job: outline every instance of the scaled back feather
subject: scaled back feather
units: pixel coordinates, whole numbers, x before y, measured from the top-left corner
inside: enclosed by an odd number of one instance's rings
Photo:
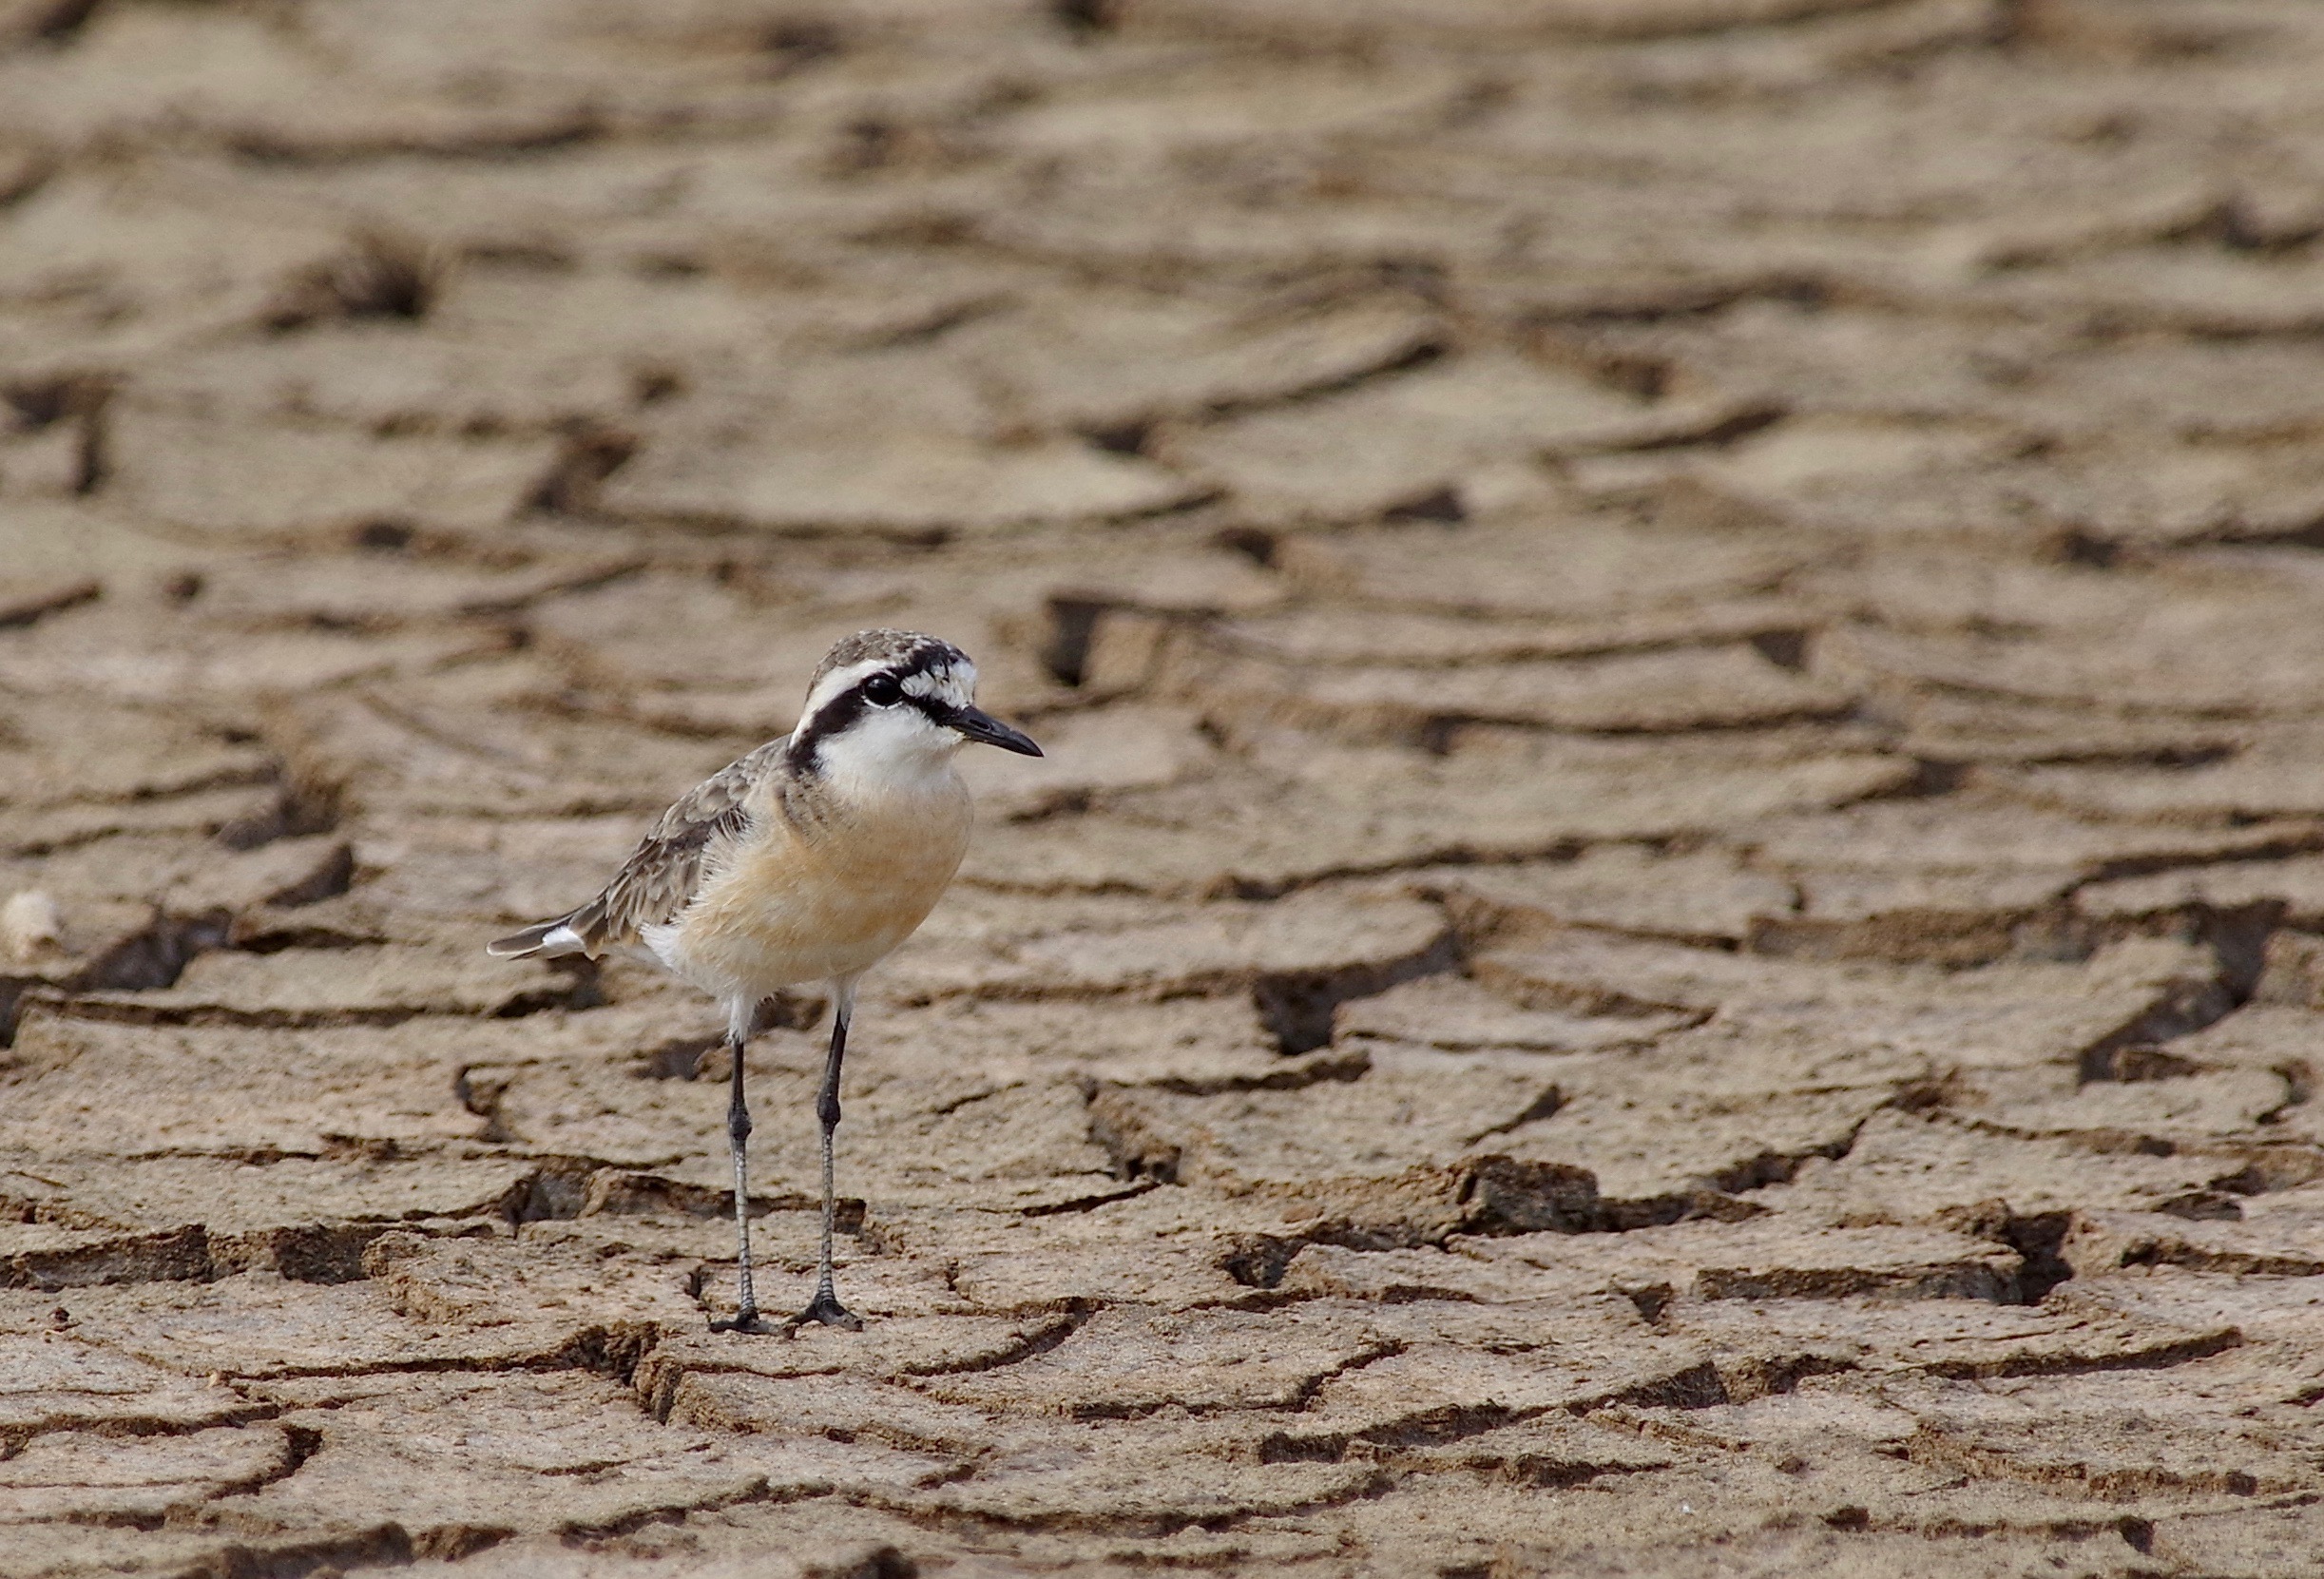
[[[752,816],[748,803],[754,790],[782,764],[788,736],[760,746],[701,783],[663,814],[604,890],[573,912],[488,945],[491,953],[518,957],[544,951],[548,934],[560,927],[568,927],[592,959],[609,947],[640,941],[643,929],[674,920],[698,893],[721,849],[747,835]]]

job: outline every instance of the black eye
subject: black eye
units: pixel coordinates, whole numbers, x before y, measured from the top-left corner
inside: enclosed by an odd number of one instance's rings
[[[863,683],[861,689],[866,700],[876,706],[891,706],[901,701],[903,694],[900,684],[894,677],[885,674],[875,674]]]

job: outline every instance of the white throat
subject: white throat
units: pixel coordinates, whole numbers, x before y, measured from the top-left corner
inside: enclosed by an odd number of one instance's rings
[[[838,799],[856,803],[947,794],[959,782],[953,761],[965,740],[955,731],[936,725],[916,708],[903,705],[867,710],[842,731],[820,741],[816,759],[821,779]]]

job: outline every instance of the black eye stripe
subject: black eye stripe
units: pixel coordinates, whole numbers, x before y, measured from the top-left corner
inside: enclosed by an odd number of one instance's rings
[[[957,716],[958,710],[937,696],[919,696],[904,689],[893,671],[879,671],[835,696],[812,716],[801,720],[791,737],[785,755],[796,772],[814,772],[821,742],[843,732],[874,707],[885,709],[900,704],[912,707],[941,726]],[[872,695],[875,685],[893,689],[890,699],[883,702]]]

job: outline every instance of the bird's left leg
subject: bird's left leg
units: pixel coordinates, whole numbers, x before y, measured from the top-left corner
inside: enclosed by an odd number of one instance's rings
[[[835,983],[835,1021],[823,1082],[818,1094],[816,1112],[821,1130],[822,1215],[816,1292],[808,1306],[785,1324],[794,1333],[807,1323],[817,1322],[860,1331],[863,1321],[838,1302],[834,1286],[835,1179],[834,1168],[834,1136],[841,1116],[839,1094],[842,1065],[855,986],[852,978]]]
[[[732,1018],[728,1045],[732,1057],[728,1126],[734,1176],[734,1194],[739,1262],[739,1301],[736,1316],[728,1320],[712,1320],[711,1331],[763,1332],[756,1303],[751,1256],[747,1174],[747,1142],[753,1128],[745,1099],[745,1053],[755,1004]]]

